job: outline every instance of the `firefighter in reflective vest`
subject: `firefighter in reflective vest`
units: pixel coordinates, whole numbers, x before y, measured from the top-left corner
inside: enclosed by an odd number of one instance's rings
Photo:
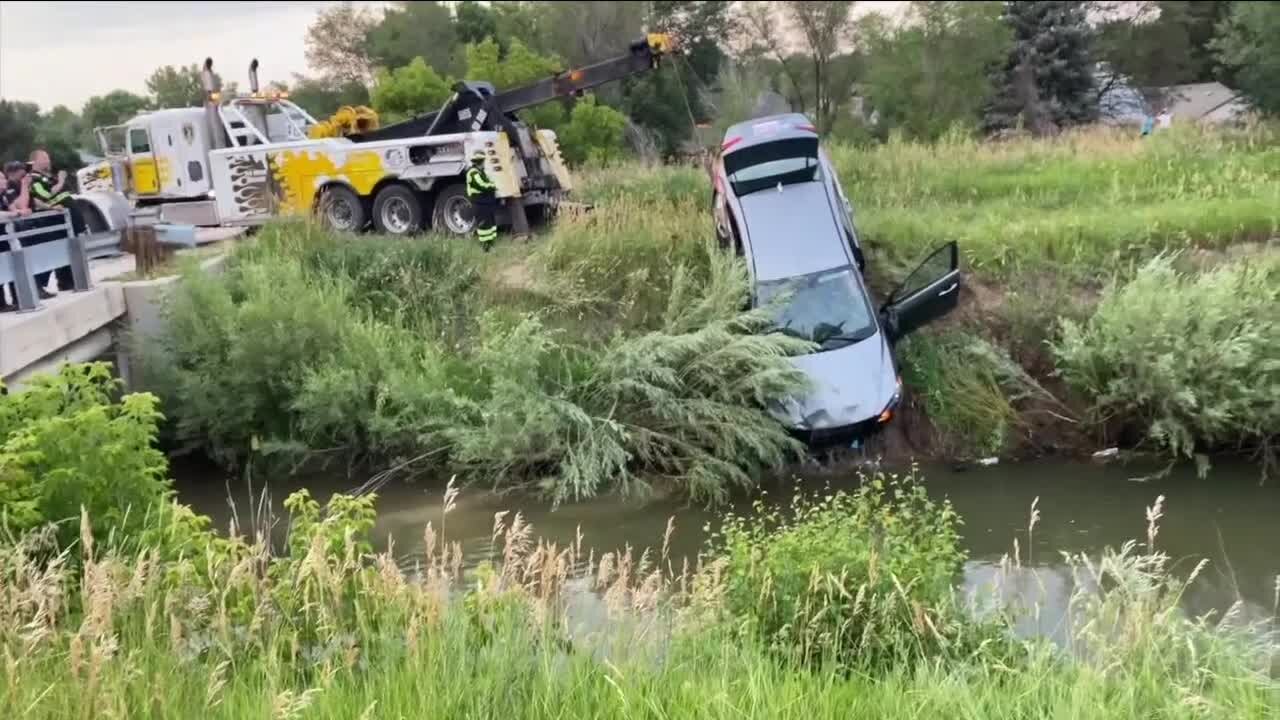
[[[478,149],[472,156],[470,166],[465,174],[466,194],[473,206],[475,214],[477,238],[485,252],[489,251],[498,234],[495,219],[497,201],[496,196],[496,186],[484,171],[485,153]]]

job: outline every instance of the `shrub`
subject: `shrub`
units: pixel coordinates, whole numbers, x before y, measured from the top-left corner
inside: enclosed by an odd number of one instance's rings
[[[154,395],[142,393],[117,397],[121,386],[106,363],[66,364],[56,374],[39,375],[21,392],[0,395],[0,519],[6,533],[18,533],[42,526],[52,528],[52,551],[72,549],[73,560],[91,552],[89,544],[118,549],[133,547],[153,549],[164,559],[209,548],[216,542],[207,531],[208,520],[173,502],[165,457],[154,445],[161,416]],[[92,525],[82,523],[82,518],[93,518]]]
[[[1280,256],[1264,255],[1230,263],[1194,276],[1177,270],[1174,256],[1160,256],[1141,267],[1129,282],[1113,282],[1105,291],[1094,316],[1084,323],[1062,321],[1062,338],[1052,346],[1060,371],[1069,384],[1095,399],[1093,409],[1097,419],[1135,425],[1148,439],[1174,456],[1191,457],[1197,453],[1250,443],[1273,448],[1280,426],[1280,328]]]
[[[493,266],[468,244],[362,239],[356,244],[302,224],[268,226],[257,244],[240,250],[222,277],[191,274],[169,304],[167,398],[182,437],[204,443],[227,463],[264,450],[307,455],[319,450],[409,458],[499,485],[543,488],[555,501],[578,499],[610,488],[637,492],[659,479],[700,499],[723,498],[731,486],[749,486],[761,468],[784,462],[798,447],[764,408],[803,386],[803,377],[785,359],[802,345],[780,335],[757,336],[763,320],[741,310],[747,299],[745,267],[697,238],[681,215],[645,228],[634,225],[636,207],[624,205],[558,226],[529,263],[541,270],[515,300],[494,291]]]
[[[797,494],[789,516],[758,503],[753,518],[728,514],[723,527],[712,541],[712,552],[724,558],[725,605],[729,615],[766,640],[787,659],[800,662],[835,661],[866,670],[885,668],[932,654],[950,645],[959,629],[949,611],[952,584],[964,560],[958,532],[960,520],[948,502],[931,500],[913,472],[906,476],[875,474],[853,493],[839,492],[822,497]]]
[[[484,371],[484,395],[475,401],[480,409],[472,425],[458,424],[447,432],[459,463],[508,485],[540,480],[554,502],[592,497],[607,484],[626,493],[645,490],[653,478],[662,478],[698,500],[725,500],[731,487],[753,487],[759,470],[780,465],[798,452],[799,446],[763,408],[771,401],[802,389],[805,378],[784,359],[804,344],[780,335],[756,335],[766,324],[764,317],[753,314],[709,322],[695,329],[652,332],[635,337],[617,336],[603,348],[586,350],[565,345],[536,321],[528,318],[510,330],[489,331],[488,339],[471,359]]]
[[[112,377],[107,363],[65,366],[56,374],[38,376],[24,391],[0,396],[0,502],[9,528],[19,531],[47,523],[57,523],[60,548],[68,545],[79,537],[79,521],[82,507],[98,519],[100,535],[113,530],[130,533],[138,531],[148,517],[166,498],[169,489],[164,456],[152,445],[160,417],[155,396],[137,393],[114,400],[121,383]]]

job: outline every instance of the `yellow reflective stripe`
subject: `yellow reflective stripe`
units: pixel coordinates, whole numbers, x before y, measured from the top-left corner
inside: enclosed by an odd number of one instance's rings
[[[35,193],[40,199],[48,201],[52,197],[52,193],[41,183],[32,183],[30,187],[31,191]]]
[[[466,175],[467,188],[469,192],[474,190],[476,193],[496,188],[496,186],[487,176],[483,171],[477,168],[469,168]]]

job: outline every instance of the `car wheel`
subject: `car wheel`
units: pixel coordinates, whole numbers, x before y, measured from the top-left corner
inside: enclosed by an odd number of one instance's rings
[[[413,235],[420,231],[423,225],[424,213],[418,195],[409,187],[396,183],[384,187],[376,195],[373,206],[373,222],[376,229],[382,233],[399,236]]]
[[[360,197],[352,190],[342,185],[334,185],[325,189],[320,198],[317,210],[322,222],[331,229],[341,232],[355,232],[363,229],[367,221],[364,205]]]

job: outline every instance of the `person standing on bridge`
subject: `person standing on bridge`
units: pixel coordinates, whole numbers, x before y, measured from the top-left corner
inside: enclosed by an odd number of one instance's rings
[[[34,210],[66,210],[70,216],[74,233],[78,235],[84,232],[85,227],[83,218],[73,202],[72,193],[65,189],[67,177],[66,170],[57,171],[56,178],[52,175],[51,159],[47,151],[42,148],[32,151],[29,174],[31,178],[31,199]],[[72,289],[74,285],[71,267],[63,266],[54,271],[58,291]],[[35,279],[42,296],[46,295],[45,287],[50,273],[40,273]],[[40,238],[30,244],[37,244],[51,240],[58,239],[59,235],[55,233],[50,236]]]
[[[0,175],[0,227],[31,214],[29,203],[29,194],[30,178],[25,176],[25,165],[20,162],[12,161],[5,164]],[[12,299],[12,306],[6,299],[6,294],[0,291],[0,313],[17,308],[17,300],[16,289],[13,283],[8,283],[4,287],[7,291],[7,298]],[[0,243],[0,254],[11,249],[7,244]]]
[[[484,171],[485,154],[481,149],[473,153],[470,166],[465,174],[466,195],[473,205],[476,221],[477,238],[485,252],[490,251],[497,236],[496,217],[496,186]]]

